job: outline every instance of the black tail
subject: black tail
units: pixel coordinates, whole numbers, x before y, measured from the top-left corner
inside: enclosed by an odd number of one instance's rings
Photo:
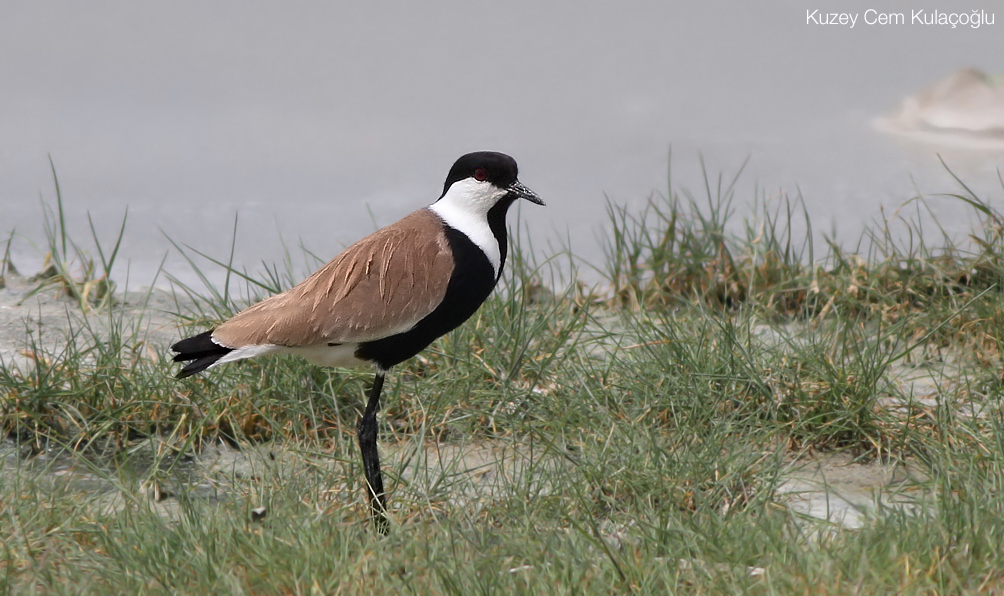
[[[177,378],[184,378],[202,372],[221,358],[233,350],[215,343],[211,338],[212,330],[178,341],[170,348],[176,353],[173,358],[173,362],[188,362],[177,374]]]

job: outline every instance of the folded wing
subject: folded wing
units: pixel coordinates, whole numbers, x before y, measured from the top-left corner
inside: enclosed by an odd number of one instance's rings
[[[443,298],[454,267],[454,262],[441,220],[429,210],[423,209],[359,241],[298,285],[249,307],[216,328],[212,333],[213,341],[228,348],[262,345],[297,347],[372,341],[407,331],[436,308]]]

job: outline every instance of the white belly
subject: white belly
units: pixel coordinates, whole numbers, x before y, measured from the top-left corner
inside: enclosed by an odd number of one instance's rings
[[[246,359],[274,353],[286,353],[301,357],[314,364],[330,367],[356,367],[368,364],[371,362],[355,357],[355,352],[358,347],[358,343],[346,343],[335,346],[322,345],[306,347],[287,347],[272,345],[262,345],[248,346],[236,349],[223,357],[211,366],[216,366],[223,363]]]
[[[346,343],[335,346],[322,345],[305,347],[280,348],[280,351],[301,357],[314,364],[331,367],[356,367],[368,364],[371,362],[356,357],[355,353],[358,347],[358,343]]]

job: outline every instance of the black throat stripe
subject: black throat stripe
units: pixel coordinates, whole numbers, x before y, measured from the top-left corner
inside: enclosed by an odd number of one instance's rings
[[[506,215],[509,207],[515,202],[516,198],[511,196],[506,196],[492,207],[488,212],[487,217],[489,227],[498,243],[500,256],[500,263],[496,277],[496,282],[500,279],[507,256],[507,244]]]

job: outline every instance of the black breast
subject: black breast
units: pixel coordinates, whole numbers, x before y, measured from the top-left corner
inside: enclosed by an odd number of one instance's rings
[[[457,327],[472,316],[493,290],[498,279],[486,254],[464,234],[451,228],[446,228],[446,234],[455,262],[454,270],[443,300],[437,308],[409,331],[359,345],[356,353],[358,357],[372,361],[385,370],[415,355],[436,339]],[[506,243],[504,223],[499,240],[502,260],[499,271],[504,264]],[[493,231],[498,239],[498,232],[493,225]]]

